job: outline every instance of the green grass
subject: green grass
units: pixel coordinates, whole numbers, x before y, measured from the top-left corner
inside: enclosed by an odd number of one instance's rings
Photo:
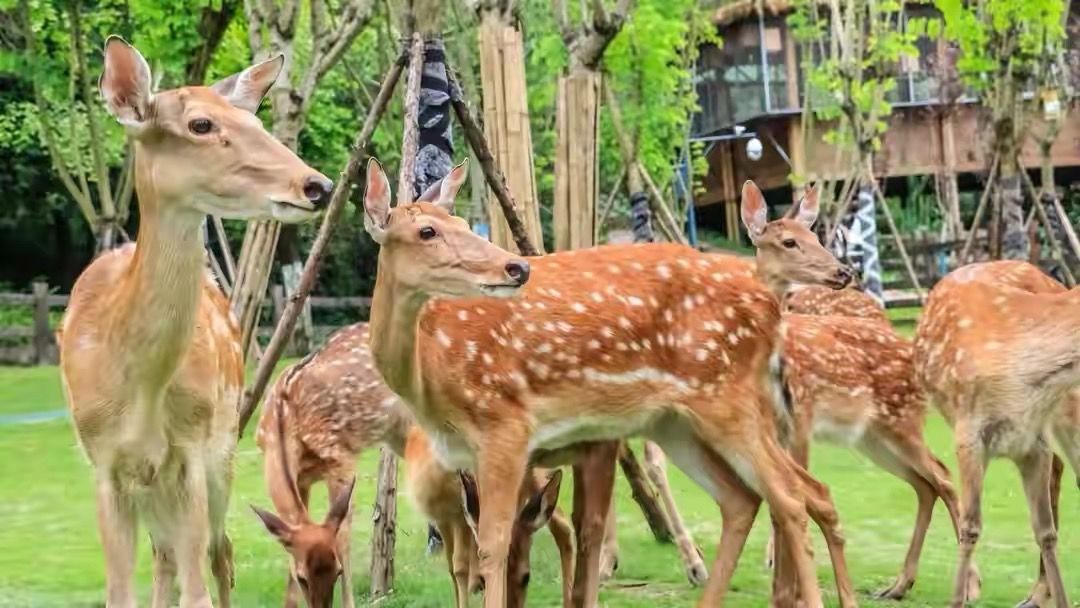
[[[66,420],[0,427],[0,606],[75,607],[102,605],[103,565],[96,530],[90,470]],[[831,487],[848,537],[847,554],[862,606],[945,606],[954,570],[955,545],[944,508],[939,504],[923,555],[921,573],[910,600],[900,604],[871,601],[865,593],[888,583],[899,569],[914,519],[915,499],[910,488],[849,450],[815,445],[812,470]],[[984,607],[1010,607],[1026,594],[1036,567],[1036,552],[1029,527],[1024,498],[1013,466],[999,460],[990,467],[984,500],[984,535],[978,556],[984,579]],[[686,583],[674,546],[655,544],[623,481],[618,482],[618,506],[621,559],[617,577],[602,590],[601,604],[611,607],[648,606],[652,608],[690,605],[699,594]],[[235,606],[279,606],[286,564],[284,553],[259,526],[246,505],[268,505],[261,477],[260,455],[249,436],[240,444],[229,529],[236,547],[237,584]],[[442,556],[425,557],[425,525],[406,500],[400,500],[396,592],[386,607],[441,607],[453,605]],[[63,407],[56,368],[47,367],[30,369],[0,369],[0,416]],[[700,545],[711,559],[721,524],[717,509],[708,498],[672,466],[671,479],[683,515]],[[761,564],[767,529],[760,518],[735,576],[730,607],[765,607],[769,579]],[[371,508],[377,455],[368,452],[358,464],[357,515],[354,530],[354,568],[357,590],[366,590]],[[1080,596],[1080,530],[1075,526],[1080,500],[1071,479],[1065,485],[1061,506],[1064,528],[1059,548],[1067,589]],[[542,532],[534,551],[530,606],[554,606],[559,604],[557,554],[548,534]],[[949,429],[936,417],[929,423],[928,438],[938,454],[953,466]],[[819,535],[814,535],[820,577],[831,604],[836,604],[827,557]],[[148,543],[141,538],[138,583],[144,604],[148,599],[150,579]],[[320,488],[313,501],[325,506],[325,491]],[[565,484],[563,503],[568,504],[569,484]]]

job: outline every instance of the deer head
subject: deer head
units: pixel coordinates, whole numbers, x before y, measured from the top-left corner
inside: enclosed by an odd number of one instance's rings
[[[741,216],[757,252],[758,274],[778,296],[786,292],[791,283],[822,284],[838,290],[848,285],[854,274],[833,256],[820,242],[811,229],[818,216],[818,197],[816,188],[808,187],[802,199],[792,207],[784,217],[770,222],[767,217],[767,207],[761,192],[753,182],[748,180],[742,188]]]
[[[540,489],[534,492],[525,503],[515,520],[511,534],[511,542],[507,565],[507,579],[506,583],[508,608],[519,608],[524,606],[530,579],[531,564],[530,557],[534,534],[548,523],[556,507],[562,478],[562,470],[556,469]],[[480,512],[479,495],[475,479],[467,472],[459,472],[462,488],[462,499],[467,521],[474,535],[477,535]]]
[[[311,520],[306,507],[295,484],[286,453],[286,437],[281,405],[276,405],[278,441],[277,451],[288,498],[295,522],[287,522],[276,514],[255,507],[251,507],[271,535],[279,541],[290,557],[290,575],[300,587],[309,608],[332,608],[335,584],[342,574],[342,561],[338,551],[337,539],[339,530],[350,511],[355,478],[335,497],[323,522],[315,523]]]
[[[365,229],[381,247],[379,266],[392,276],[399,286],[412,293],[465,297],[480,296],[508,297],[516,294],[529,278],[529,265],[527,261],[501,249],[471,231],[466,221],[452,215],[456,195],[467,176],[467,161],[456,167],[442,180],[430,188],[416,202],[390,207],[390,185],[379,163],[373,159],[368,163],[365,199]]]
[[[141,54],[121,38],[112,35],[104,44],[104,71],[98,84],[108,110],[126,129],[137,145],[136,164],[140,193],[151,193],[159,211],[180,211],[198,217],[208,213],[234,219],[276,219],[287,223],[307,220],[328,203],[333,183],[299,159],[297,155],[270,135],[254,114],[264,96],[279,75],[284,59],[281,55],[252,66],[209,87],[192,86],[152,93],[150,67]],[[139,204],[152,204],[145,195]]]

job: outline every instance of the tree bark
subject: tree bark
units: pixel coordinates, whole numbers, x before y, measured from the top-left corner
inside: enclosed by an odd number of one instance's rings
[[[393,452],[384,446],[381,451],[378,473],[378,488],[373,513],[374,529],[371,541],[371,559],[370,568],[371,594],[374,600],[388,595],[392,590],[394,578],[394,565],[396,534],[396,515],[397,459]]]
[[[1030,252],[1030,244],[1026,229],[1023,207],[1023,197],[1019,172],[1023,170],[1018,164],[1016,156],[1002,157],[996,194],[1000,211],[1000,242],[999,249],[1001,258],[1015,260],[1027,260]]]

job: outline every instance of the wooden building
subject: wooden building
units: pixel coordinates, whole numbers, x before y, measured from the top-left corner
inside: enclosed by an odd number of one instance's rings
[[[775,205],[791,201],[790,175],[795,174],[812,180],[843,178],[850,174],[851,161],[841,156],[837,148],[821,140],[831,126],[814,120],[813,129],[804,129],[805,77],[800,68],[803,57],[785,20],[792,9],[789,0],[738,0],[715,9],[713,17],[724,44],[702,47],[695,77],[701,111],[694,119],[692,138],[704,143],[710,170],[704,181],[706,191],[695,198],[697,223],[725,231],[730,239],[737,237],[737,198],[742,181],[753,178]],[[951,165],[959,177],[961,188],[976,188],[974,175],[987,171],[989,142],[979,134],[985,129],[976,99],[964,94],[950,109],[943,105],[939,66],[954,59],[943,39],[918,39],[919,56],[901,62],[896,89],[888,96],[893,107],[881,152],[875,156],[875,174],[886,179],[912,175],[934,175]],[[1061,175],[1059,183],[1068,183],[1080,177],[1080,112],[1068,114],[1052,150],[1054,163]],[[931,4],[908,4],[905,19],[938,15]],[[1074,30],[1080,18],[1080,6],[1071,8],[1069,44],[1075,55],[1080,42]],[[1024,148],[1023,163],[1037,170],[1040,154],[1033,140]],[[762,156],[756,161],[747,156],[747,142],[755,136],[761,143]],[[885,189],[893,192],[898,185],[888,184]]]

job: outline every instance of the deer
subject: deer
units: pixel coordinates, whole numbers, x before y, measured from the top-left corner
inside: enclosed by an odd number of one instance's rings
[[[228,607],[233,579],[231,543],[225,529],[236,441],[237,411],[244,371],[239,332],[227,301],[207,269],[200,228],[207,213],[235,219],[272,219],[293,223],[312,219],[329,200],[333,183],[272,137],[253,114],[279,73],[284,59],[278,55],[207,87],[189,86],[154,93],[147,59],[123,39],[111,35],[104,45],[104,68],[99,87],[109,113],[125,128],[134,148],[134,177],[140,213],[138,242],[99,255],[77,279],[59,331],[61,376],[77,439],[93,468],[99,530],[104,552],[107,607],[124,608],[136,605],[134,581],[138,520],[148,527],[154,551],[152,605],[168,606],[174,578],[179,577],[181,607],[207,607],[213,605],[202,574],[208,559],[216,581],[218,604]]]
[[[876,299],[857,289],[850,287],[839,290],[833,290],[819,285],[807,285],[795,288],[788,292],[785,301],[785,312],[790,313],[807,315],[853,317],[869,319],[887,323],[888,319],[883,308]]]
[[[436,523],[446,543],[446,557],[458,608],[468,605],[468,590],[475,587],[475,541],[468,516],[477,517],[479,502],[475,492],[467,494],[457,471],[444,467],[433,454],[427,437],[374,368],[368,344],[369,330],[367,323],[356,323],[334,332],[324,346],[282,372],[267,394],[254,438],[264,456],[264,476],[274,512],[252,507],[270,534],[280,542],[290,557],[284,606],[296,607],[298,586],[308,607],[332,606],[335,584],[340,580],[343,607],[354,606],[349,540],[352,515],[350,502],[356,462],[365,449],[383,444],[404,461],[406,485],[417,510]],[[573,533],[565,517],[555,508],[561,479],[557,471],[547,480],[543,471],[535,470],[533,482],[522,487],[522,510],[515,524],[509,572],[514,584],[509,586],[511,607],[524,605],[530,574],[530,552],[534,533],[546,524],[555,539],[563,567],[564,596],[569,597],[573,573]],[[312,485],[326,482],[331,505],[325,520],[316,524],[307,513]]]
[[[981,494],[988,459],[1002,457],[1012,460],[1020,472],[1035,540],[1040,552],[1040,578],[1022,606],[1070,606],[1057,557],[1057,497],[1062,467],[1053,453],[1048,435],[1053,434],[1074,470],[1080,475],[1080,405],[1080,354],[1075,337],[1080,326],[1080,289],[1068,290],[1030,264],[1016,261],[997,261],[967,265],[951,272],[932,289],[917,328],[915,344],[915,373],[935,405],[953,429],[960,481],[960,541],[958,567],[950,605],[961,608],[967,600],[964,582],[972,567],[974,551],[982,529]]]
[[[618,245],[563,252],[525,261],[470,232],[464,220],[451,215],[456,193],[466,176],[464,162],[442,180],[438,193],[391,208],[389,182],[376,160],[367,165],[364,228],[381,247],[370,318],[371,346],[376,368],[426,431],[441,459],[452,466],[474,471],[483,512],[478,531],[479,572],[486,582],[484,606],[504,606],[507,557],[518,489],[530,462],[548,464],[576,444],[646,435],[717,500],[724,516],[719,554],[705,592],[720,604],[760,502],[765,499],[788,544],[800,595],[809,607],[823,605],[810,549],[802,530],[810,514],[825,533],[844,606],[854,604],[843,556],[843,539],[828,490],[794,462],[776,439],[773,359],[781,313],[777,297],[791,281],[845,287],[852,275],[823,248],[808,228],[816,219],[817,205],[809,205],[794,217],[768,222],[763,196],[751,182],[744,187],[743,215],[759,251],[758,273],[746,270],[746,263],[671,244]]]

